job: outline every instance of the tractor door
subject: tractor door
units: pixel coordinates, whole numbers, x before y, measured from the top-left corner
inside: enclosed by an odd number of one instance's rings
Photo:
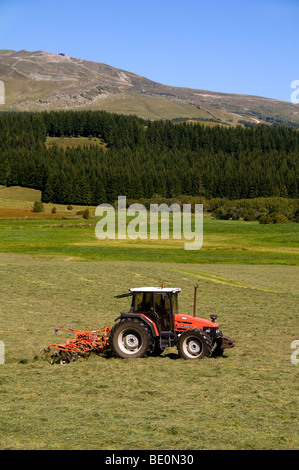
[[[158,324],[161,332],[173,332],[173,321],[171,307],[171,298],[169,293],[154,293],[154,310],[158,317]]]
[[[131,311],[135,312],[136,313],[148,313],[152,311],[152,293],[150,292],[142,292],[134,295],[132,301]]]

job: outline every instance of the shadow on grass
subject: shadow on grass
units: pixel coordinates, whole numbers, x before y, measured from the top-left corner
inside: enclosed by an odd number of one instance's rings
[[[97,356],[102,359],[108,360],[127,361],[135,358],[127,358],[123,359],[115,356],[111,350],[107,350],[97,353],[91,353],[83,357],[79,357],[75,359],[68,362],[84,361],[88,361],[89,358]],[[144,357],[139,359],[157,359],[184,360],[178,353],[174,352],[165,352],[160,355]],[[46,357],[43,353],[43,350],[39,356],[34,356],[33,358],[29,359],[26,358],[19,360],[19,364],[28,364],[36,361],[40,359],[50,363],[50,357]],[[222,351],[215,350],[212,355],[209,359],[225,359],[229,356],[225,355]],[[58,356],[57,361],[54,361],[58,363],[60,356]]]

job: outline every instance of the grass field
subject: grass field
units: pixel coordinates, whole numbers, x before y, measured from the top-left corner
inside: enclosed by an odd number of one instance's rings
[[[47,137],[45,144],[47,148],[52,148],[50,147],[56,146],[63,149],[72,148],[76,148],[80,146],[83,147],[99,147],[106,150],[106,144],[100,139],[95,137],[89,136],[91,137]]]
[[[36,201],[41,201],[41,191],[29,188],[25,188],[18,186],[14,186],[10,187],[0,186],[0,207],[10,205],[14,206],[13,201],[18,205],[29,206],[30,203]]]
[[[73,262],[33,259],[29,256],[1,254],[0,258],[1,270],[1,313],[2,321],[1,336],[6,348],[6,364],[1,366],[1,432],[0,445],[2,449],[135,449],[298,449],[298,367],[290,362],[291,342],[299,337],[297,308],[298,302],[298,268],[292,266],[219,266],[125,262]],[[207,359],[194,363],[178,358],[175,348],[156,358],[125,360],[99,356],[67,366],[51,365],[38,359],[39,352],[47,344],[69,338],[62,333],[59,340],[53,335],[55,325],[91,329],[113,324],[120,311],[128,308],[127,299],[117,300],[112,297],[134,286],[160,284],[161,280],[169,285],[182,287],[180,311],[192,313],[193,284],[199,283],[198,315],[205,317],[216,312],[222,331],[236,339],[236,347],[225,354],[223,358]]]
[[[260,225],[256,222],[230,221],[221,221],[208,218],[204,220],[203,246],[201,250],[193,251],[184,250],[184,240],[123,240],[109,240],[101,241],[96,238],[95,228],[98,218],[84,219],[73,216],[64,213],[50,214],[45,218],[40,214],[34,219],[29,212],[28,219],[4,219],[0,221],[0,251],[34,255],[62,256],[80,260],[99,261],[117,260],[159,262],[199,263],[258,264],[276,264],[295,265],[299,264],[298,236],[299,232],[299,224],[265,225]]]
[[[0,219],[0,268],[1,316],[0,339],[5,345],[5,364],[0,365],[0,449],[7,449],[195,450],[200,449],[299,449],[298,408],[298,366],[291,363],[291,342],[299,339],[298,312],[299,285],[298,248],[298,224],[262,226],[254,222],[204,220],[204,247],[198,252],[183,251],[182,241],[98,241],[93,230],[98,219],[60,218],[65,208],[61,207],[56,219]],[[94,329],[113,324],[120,311],[128,310],[128,299],[113,299],[131,287],[163,284],[181,287],[180,312],[192,314],[193,286],[199,284],[197,315],[206,318],[214,312],[223,333],[236,339],[236,347],[226,352],[224,357],[205,359],[197,362],[185,361],[178,357],[176,348],[165,351],[161,357],[123,360],[105,355],[96,356],[64,366],[52,365],[40,358],[39,353],[47,344],[68,339],[67,335],[54,336],[54,326]],[[8,209],[19,201],[5,199]]]
[[[44,212],[40,213],[36,213],[32,212],[33,206],[35,201],[41,201],[41,191],[30,188],[24,188],[19,186],[5,187],[0,185],[0,219],[10,220],[14,219],[19,220],[28,219],[55,218],[53,219],[70,218],[78,218],[75,212],[86,209],[86,206],[75,206],[73,210],[68,210],[66,205],[48,203],[44,205]],[[54,206],[57,210],[57,214],[52,214],[51,212]],[[89,208],[94,211],[94,206]]]

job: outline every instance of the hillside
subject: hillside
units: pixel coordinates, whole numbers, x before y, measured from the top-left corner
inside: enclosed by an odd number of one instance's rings
[[[0,50],[0,79],[5,83],[6,97],[6,104],[1,106],[1,111],[18,110],[34,111],[76,109],[103,110],[126,114],[134,114],[147,119],[194,119],[209,123],[217,122],[227,125],[234,125],[239,122],[288,124],[299,127],[299,113],[292,103],[254,96],[221,93],[209,91],[167,86],[129,72],[101,63],[92,62],[63,55],[40,51],[33,52],[25,51]]]
[[[166,198],[176,198],[182,195],[207,198],[250,199],[260,197],[299,197],[299,151],[299,132],[291,127],[261,125],[254,128],[219,126],[209,127],[199,124],[189,125],[185,123],[176,124],[169,121],[146,121],[137,117],[99,111],[81,111],[20,112],[0,114],[0,185],[27,187],[42,190],[42,201],[62,204],[97,205],[102,202],[114,203],[121,194],[130,199],[149,199],[156,195]]]

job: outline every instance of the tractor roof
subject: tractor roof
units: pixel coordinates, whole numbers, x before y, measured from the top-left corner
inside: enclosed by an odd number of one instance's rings
[[[135,292],[145,292],[166,293],[170,293],[181,292],[181,289],[179,288],[174,288],[156,287],[141,287],[139,288],[133,288],[129,289],[132,293]]]
[[[176,293],[181,292],[181,288],[174,288],[156,287],[142,287],[138,288],[131,288],[128,293],[117,295],[113,297],[118,298],[128,297],[132,295],[134,294],[132,293],[143,293],[147,292],[158,293]]]

